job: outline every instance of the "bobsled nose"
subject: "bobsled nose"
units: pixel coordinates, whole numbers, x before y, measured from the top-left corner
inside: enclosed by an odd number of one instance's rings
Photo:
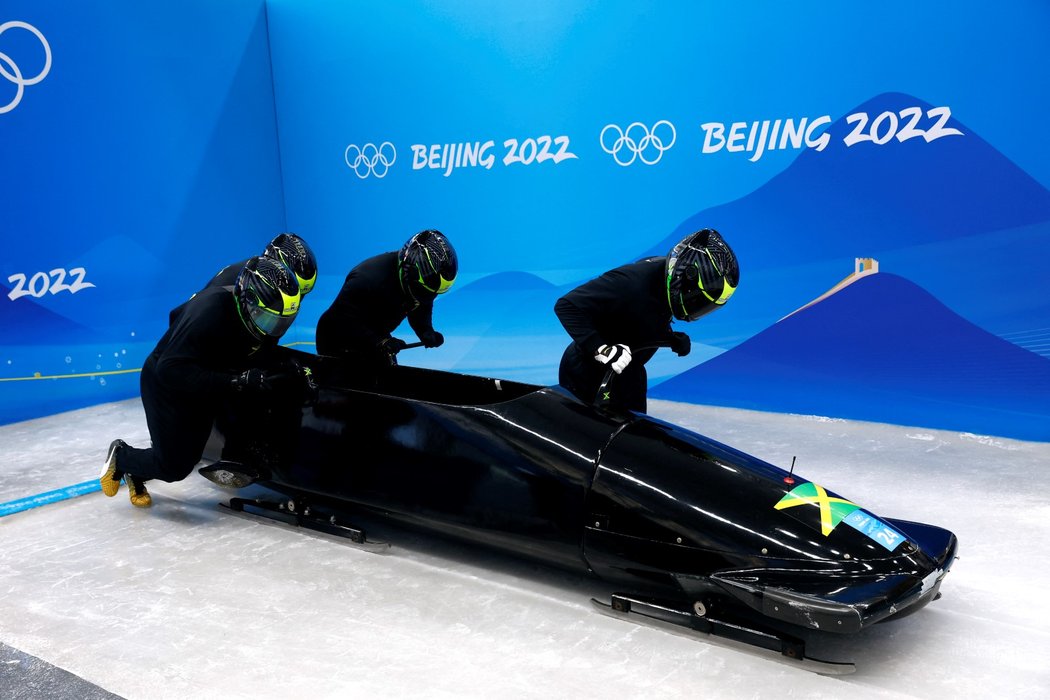
[[[947,571],[957,555],[958,542],[956,536],[949,530],[931,525],[909,521],[887,518],[888,522],[903,533],[919,550],[935,564],[937,568]]]

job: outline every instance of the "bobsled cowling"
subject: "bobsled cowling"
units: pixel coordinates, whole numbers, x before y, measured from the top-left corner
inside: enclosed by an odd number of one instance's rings
[[[955,554],[955,536],[943,528],[881,518],[796,475],[698,434],[642,414],[613,415],[583,403],[562,389],[397,365],[375,377],[358,376],[342,361],[280,348],[312,373],[317,391],[302,410],[271,413],[247,439],[253,443],[246,452],[262,456],[262,484],[281,493],[344,512],[364,508],[410,524],[596,576],[638,592],[721,608],[797,626],[849,633],[932,600]]]
[[[584,538],[586,562],[600,577],[634,586],[659,583],[695,599],[729,599],[773,619],[828,631],[851,632],[931,599],[955,556],[956,540],[951,532],[934,526],[879,519],[835,494],[757,458],[681,428],[650,417],[639,416],[623,427],[600,457],[588,499],[589,520]]]

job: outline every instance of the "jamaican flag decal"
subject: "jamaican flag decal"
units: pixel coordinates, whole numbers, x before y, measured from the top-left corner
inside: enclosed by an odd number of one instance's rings
[[[839,523],[860,507],[844,498],[830,496],[824,488],[812,482],[805,482],[797,486],[788,493],[775,505],[775,509],[782,510],[802,505],[813,505],[819,508],[822,535],[828,536]]]

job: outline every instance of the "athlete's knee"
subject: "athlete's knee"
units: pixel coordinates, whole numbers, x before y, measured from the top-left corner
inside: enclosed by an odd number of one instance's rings
[[[183,450],[161,452],[158,456],[158,475],[154,478],[171,483],[183,480],[191,474],[194,468],[200,460],[201,454],[187,452]]]

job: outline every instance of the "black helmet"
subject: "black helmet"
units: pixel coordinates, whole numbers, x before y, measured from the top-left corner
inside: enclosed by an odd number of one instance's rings
[[[688,236],[675,246],[667,257],[667,294],[674,318],[685,321],[694,321],[725,304],[735,291],[739,282],[739,269],[736,256],[717,231],[710,229],[703,229]]]
[[[315,257],[312,251],[301,237],[293,233],[281,233],[270,242],[262,254],[267,257],[282,262],[290,268],[298,281],[301,295],[304,296],[310,292],[315,285],[318,271]]]
[[[249,260],[239,274],[234,289],[238,310],[245,324],[254,335],[261,339],[266,336],[280,338],[292,323],[298,312],[301,298],[299,287],[294,274],[285,264],[267,257],[259,256]]]
[[[435,230],[426,230],[416,234],[408,240],[398,253],[398,269],[402,288],[411,299],[430,298],[447,291],[453,284],[458,273],[458,260],[454,249],[444,234]]]

